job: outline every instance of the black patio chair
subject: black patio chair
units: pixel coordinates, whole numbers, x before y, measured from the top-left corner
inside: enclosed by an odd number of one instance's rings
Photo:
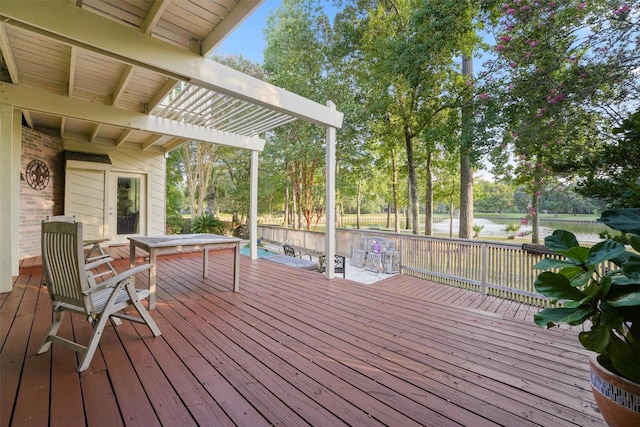
[[[335,255],[334,260],[334,273],[342,273],[344,279],[346,277],[346,266],[345,257],[340,255]],[[322,273],[326,271],[326,258],[323,254],[319,258],[319,271]]]

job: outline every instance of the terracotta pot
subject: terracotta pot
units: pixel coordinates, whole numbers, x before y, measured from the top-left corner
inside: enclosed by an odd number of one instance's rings
[[[640,384],[634,383],[623,378],[611,372],[602,366],[598,360],[598,356],[595,355],[590,357],[589,361],[591,370],[591,382],[593,395],[600,411],[607,424],[612,427],[636,427],[640,426]]]

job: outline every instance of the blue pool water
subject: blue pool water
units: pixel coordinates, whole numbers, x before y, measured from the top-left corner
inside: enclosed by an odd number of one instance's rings
[[[258,247],[257,252],[258,258],[263,258],[275,255],[277,255],[277,253]],[[248,247],[241,247],[240,252],[243,255],[249,256],[250,254],[250,248]]]

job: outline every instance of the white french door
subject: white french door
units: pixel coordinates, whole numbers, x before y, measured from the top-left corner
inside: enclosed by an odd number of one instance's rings
[[[133,173],[112,172],[112,195],[109,210],[111,237],[112,243],[127,243],[127,236],[146,234],[146,175]]]

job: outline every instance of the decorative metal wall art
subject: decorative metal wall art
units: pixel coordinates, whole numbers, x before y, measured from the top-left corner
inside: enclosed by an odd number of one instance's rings
[[[49,169],[43,161],[39,160],[33,160],[28,163],[26,170],[26,180],[30,187],[36,190],[43,190],[48,185],[50,177]]]

